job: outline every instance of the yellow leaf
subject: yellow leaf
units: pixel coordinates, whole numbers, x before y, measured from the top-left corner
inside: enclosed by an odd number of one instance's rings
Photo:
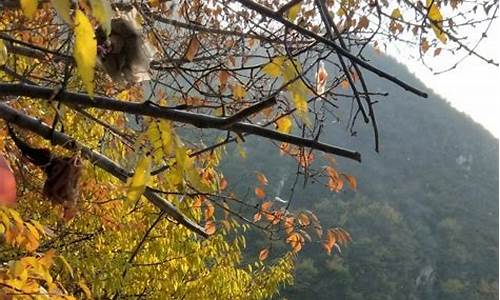
[[[281,76],[282,72],[282,66],[284,62],[284,57],[279,56],[274,58],[267,64],[262,68],[262,71],[266,74],[271,76],[272,77],[276,77]]]
[[[268,257],[269,253],[269,249],[266,248],[262,249],[259,253],[259,260],[262,261],[263,261]]]
[[[92,299],[92,297],[91,292],[89,288],[83,280],[79,280],[78,282],[78,286],[81,288],[85,295],[87,299]]]
[[[138,200],[146,189],[146,186],[150,178],[151,163],[151,156],[146,155],[139,161],[136,168],[133,176],[130,182],[130,186],[127,197],[129,201],[134,202]]]
[[[0,39],[0,66],[1,66],[5,65],[7,61],[8,55],[7,49],[3,41],[3,40]]]
[[[73,24],[70,14],[71,6],[70,0],[51,0],[52,5],[56,11],[63,21],[64,21],[68,24]]]
[[[186,52],[185,57],[188,61],[193,61],[193,60],[197,53],[199,49],[200,43],[197,37],[193,37],[190,42]]]
[[[445,33],[441,30],[442,28],[442,24],[443,18],[440,11],[438,7],[433,0],[427,0],[427,6],[429,11],[428,13],[428,17],[432,22],[431,21],[431,26],[437,38],[444,44],[446,43],[447,39],[447,37]],[[433,23],[437,23],[441,29],[439,28]]]
[[[232,89],[233,95],[236,99],[243,99],[246,95],[246,91],[244,87],[240,84],[235,84]]]
[[[73,55],[77,64],[78,73],[84,84],[87,92],[92,98],[94,93],[94,71],[96,63],[97,49],[97,44],[94,35],[94,30],[92,25],[86,15],[81,10],[77,10],[75,16],[75,42]]]
[[[282,133],[289,134],[291,131],[293,123],[292,120],[290,116],[286,116],[281,118],[276,121],[277,126],[277,130]]]
[[[293,22],[297,17],[302,5],[302,3],[300,2],[291,7],[288,11],[287,18],[291,21]]]
[[[59,260],[60,259],[63,264],[65,268],[69,273],[72,278],[74,277],[74,275],[73,270],[71,266],[66,259],[62,256],[58,256]]]
[[[38,5],[38,0],[20,0],[20,4],[23,12],[26,17],[30,19],[32,19],[35,15]]]
[[[92,13],[101,26],[104,30],[108,36],[111,32],[111,20],[113,15],[113,11],[110,4],[107,0],[92,0],[90,1],[92,8]]]
[[[393,10],[391,14],[391,18],[395,19],[399,19],[403,17],[402,16],[400,9],[399,11],[399,8],[397,8]]]

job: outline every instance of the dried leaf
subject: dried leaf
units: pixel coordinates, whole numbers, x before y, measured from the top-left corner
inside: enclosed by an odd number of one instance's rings
[[[192,62],[197,53],[199,49],[200,45],[200,43],[197,37],[196,36],[191,39],[185,55],[184,57],[189,61]]]

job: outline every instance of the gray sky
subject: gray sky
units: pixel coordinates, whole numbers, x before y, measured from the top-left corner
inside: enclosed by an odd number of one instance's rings
[[[457,110],[462,111],[470,116],[477,122],[481,124],[493,134],[497,139],[500,135],[500,118],[499,114],[500,102],[500,68],[485,62],[475,57],[470,56],[455,69],[446,73],[438,75],[434,75],[417,60],[407,60],[401,61],[418,77],[428,86],[448,100]],[[492,26],[487,39],[483,40],[477,49],[479,53],[488,58],[493,58],[497,63],[500,62],[500,22],[496,21]],[[434,59],[429,61],[429,64],[436,65],[444,64],[450,66],[457,60],[457,57],[462,57],[463,53],[457,56],[445,55],[441,55]],[[400,55],[394,55],[397,51],[392,54],[397,57],[403,57]]]

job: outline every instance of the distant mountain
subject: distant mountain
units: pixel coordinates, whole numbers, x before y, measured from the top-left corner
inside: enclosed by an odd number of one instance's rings
[[[356,127],[357,135],[353,136],[345,129],[347,124],[330,120],[322,141],[358,150],[364,156],[361,164],[338,158],[337,169],[356,176],[359,189],[355,192],[346,189],[339,193],[334,193],[314,182],[309,182],[305,188],[299,179],[291,209],[306,208],[315,210],[325,227],[341,225],[352,234],[353,242],[339,255],[327,256],[319,243],[309,244],[297,258],[296,285],[283,289],[282,296],[291,299],[498,299],[498,214],[499,208],[498,185],[498,140],[465,114],[456,111],[445,100],[429,91],[430,97],[426,99],[418,98],[387,81],[365,72],[369,86],[375,91],[388,92],[389,97],[379,97],[375,108],[380,134],[380,153],[375,152],[371,128],[359,120]],[[253,170],[264,172],[269,178],[268,195],[288,199],[297,168],[293,159],[281,156],[272,142],[249,137],[244,145],[248,157],[243,161],[234,145],[228,148],[229,158],[223,162],[223,169],[231,187],[244,197],[251,197],[253,191],[248,189],[256,179]],[[373,58],[374,64],[404,80],[425,89],[425,85],[412,75],[405,67],[389,57],[381,56]],[[257,239],[253,244],[257,249],[263,243]],[[350,103],[346,101],[338,104],[342,107]]]

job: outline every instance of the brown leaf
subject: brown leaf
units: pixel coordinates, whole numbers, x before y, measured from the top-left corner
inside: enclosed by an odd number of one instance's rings
[[[192,38],[187,49],[186,53],[184,57],[189,61],[193,61],[194,57],[195,57],[199,49],[200,43],[197,37],[196,36]]]

